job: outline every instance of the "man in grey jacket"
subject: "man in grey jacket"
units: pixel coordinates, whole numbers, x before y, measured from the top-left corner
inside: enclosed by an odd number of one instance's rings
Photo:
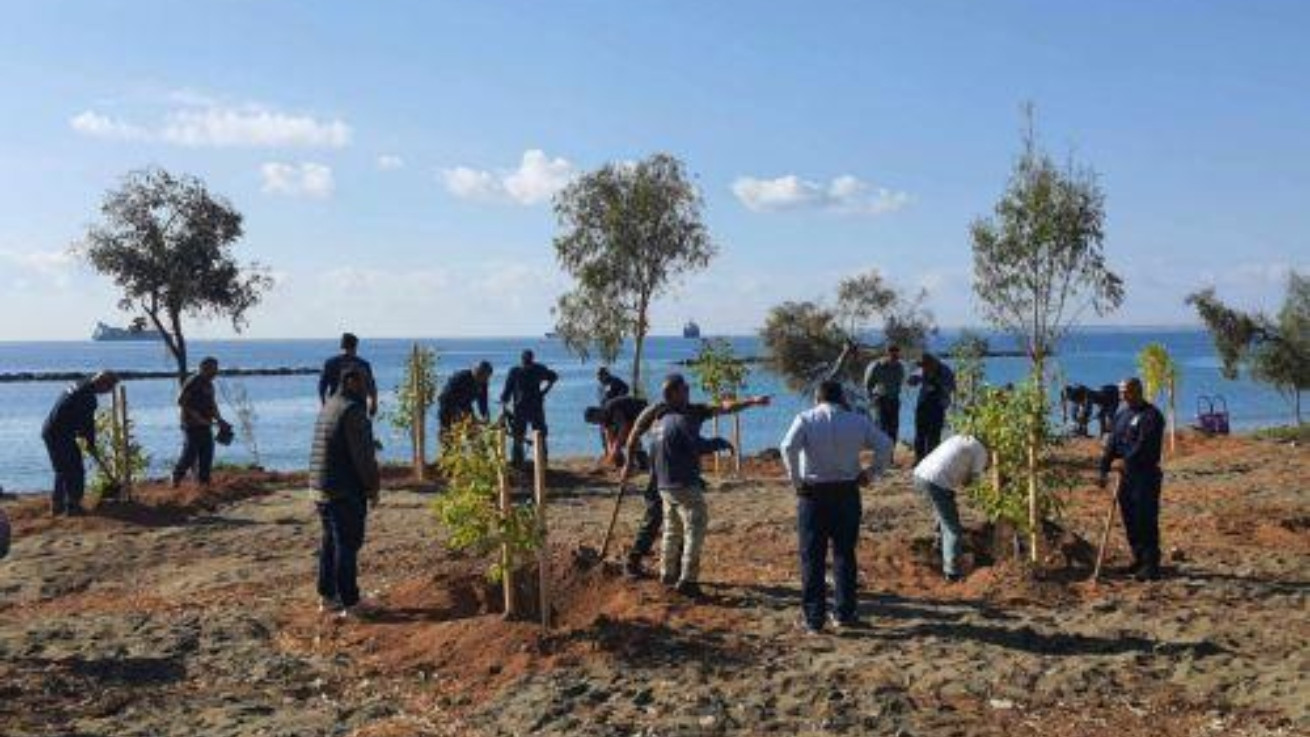
[[[361,606],[357,575],[358,553],[364,541],[366,515],[368,506],[377,504],[380,484],[371,422],[366,404],[367,375],[352,367],[342,372],[340,390],[327,399],[320,412],[314,434],[310,473],[310,481],[322,526],[317,587],[320,598],[320,611],[332,611],[343,617],[367,614],[367,607]]]

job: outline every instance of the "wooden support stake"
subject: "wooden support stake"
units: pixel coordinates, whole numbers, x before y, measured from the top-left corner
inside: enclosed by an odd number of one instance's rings
[[[742,475],[742,435],[740,414],[734,413],[732,417],[733,421],[734,470],[734,474],[739,479]]]
[[[132,446],[126,386],[120,384],[117,388],[117,406],[120,441],[119,452],[122,468],[120,496],[126,501],[130,501],[132,497],[133,485],[133,475],[131,451]]]
[[[720,465],[720,452],[716,450],[713,455],[713,468],[716,479],[722,480]],[[713,416],[713,433],[715,437],[720,437],[720,424],[719,415]]]
[[[504,618],[511,619],[518,615],[517,593],[515,589],[513,561],[510,546],[506,543],[502,545],[501,556],[502,576],[504,603]],[[498,477],[499,489],[499,503],[502,516],[507,518],[512,509],[512,503],[509,484],[505,473],[504,462],[505,434],[503,429],[497,429],[497,436]]]
[[[542,433],[538,430],[534,430],[534,495],[537,531],[539,544],[537,558],[539,577],[539,602],[541,623],[543,630],[549,630],[551,624],[550,573],[547,531],[547,505],[548,501],[545,452]]]
[[[1096,586],[1098,582],[1113,525],[1115,511],[1118,505],[1118,500],[1122,485],[1122,474],[1117,474],[1114,489],[1107,511],[1097,556],[1091,579],[1092,584]]]
[[[1030,560],[1035,564],[1039,562],[1040,524],[1038,502],[1038,478],[1036,440],[1035,434],[1030,439],[1028,451],[1029,518],[1030,528]]]

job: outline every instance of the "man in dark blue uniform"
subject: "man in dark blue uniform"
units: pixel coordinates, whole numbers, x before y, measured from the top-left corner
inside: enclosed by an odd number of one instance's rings
[[[111,392],[118,382],[118,377],[113,372],[103,371],[89,379],[77,382],[66,388],[54,405],[42,428],[42,438],[47,448],[55,476],[51,510],[52,515],[78,516],[84,514],[82,503],[85,487],[84,461],[77,440],[80,436],[85,442],[88,451],[98,463],[102,463],[95,448],[95,415],[98,404],[97,395]]]
[[[516,467],[524,464],[524,440],[529,424],[533,429],[541,431],[543,446],[541,455],[546,456],[545,438],[548,431],[544,409],[544,398],[558,380],[557,373],[536,361],[532,350],[524,350],[521,355],[521,364],[510,369],[499,401],[506,407],[510,418],[510,428],[513,438],[511,460]]]
[[[375,416],[378,409],[378,392],[370,362],[357,355],[359,339],[353,333],[343,333],[340,343],[341,352],[326,361],[320,374],[318,389],[321,405],[336,393],[341,385],[341,378],[345,371],[352,368],[361,372],[364,380],[369,417]]]
[[[916,465],[940,444],[946,418],[956,386],[954,372],[934,354],[924,353],[920,361],[920,370],[906,381],[910,386],[920,386],[915,411],[915,437],[914,444]]]
[[[597,370],[598,392],[598,399],[601,406],[614,398],[630,395],[630,388],[628,384],[611,373],[608,367],[602,366]]]
[[[1118,501],[1133,559],[1129,572],[1138,580],[1156,580],[1160,573],[1159,508],[1162,477],[1160,462],[1165,421],[1160,411],[1144,399],[1142,384],[1138,378],[1128,378],[1118,387],[1125,403],[1115,417],[1113,429],[1106,445],[1100,466],[1100,481],[1104,487],[1111,469],[1120,473]]]
[[[493,367],[488,361],[482,361],[473,369],[465,369],[455,372],[445,383],[438,396],[438,414],[441,431],[445,433],[456,424],[467,418],[474,417],[475,408],[483,421],[489,420],[488,393],[488,385],[493,372]]]

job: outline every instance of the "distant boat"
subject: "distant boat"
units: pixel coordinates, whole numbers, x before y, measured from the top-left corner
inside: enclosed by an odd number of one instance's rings
[[[699,325],[695,322],[690,320],[684,325],[682,333],[684,338],[689,339],[696,339],[700,338],[701,332]]]
[[[156,330],[147,328],[144,318],[137,318],[126,328],[114,327],[98,321],[91,338],[96,341],[155,341],[161,339],[161,334]]]
[[[552,340],[557,339],[559,336],[557,332],[553,331],[549,331],[545,333],[545,338]]]

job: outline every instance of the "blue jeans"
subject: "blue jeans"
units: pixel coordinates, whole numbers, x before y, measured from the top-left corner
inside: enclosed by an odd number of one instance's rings
[[[362,498],[348,497],[316,504],[322,525],[322,533],[319,555],[317,590],[322,599],[338,602],[343,607],[355,606],[361,598],[357,582],[358,564],[358,553],[364,541],[366,510],[366,504]]]
[[[51,436],[44,439],[54,472],[54,488],[52,494],[52,512],[62,513],[68,509],[81,507],[85,486],[85,471],[81,451],[74,436]]]
[[[915,489],[926,496],[932,505],[936,520],[936,526],[940,536],[942,545],[943,573],[947,575],[959,575],[957,563],[959,557],[963,530],[960,521],[955,491],[932,483],[916,477],[914,481]]]
[[[823,627],[826,611],[826,574],[828,550],[831,544],[834,576],[834,609],[837,620],[850,621],[857,618],[857,562],[855,553],[862,513],[861,499],[857,485],[852,481],[846,488],[803,491],[797,495],[797,525],[801,571],[803,615],[808,625],[817,629]]]

